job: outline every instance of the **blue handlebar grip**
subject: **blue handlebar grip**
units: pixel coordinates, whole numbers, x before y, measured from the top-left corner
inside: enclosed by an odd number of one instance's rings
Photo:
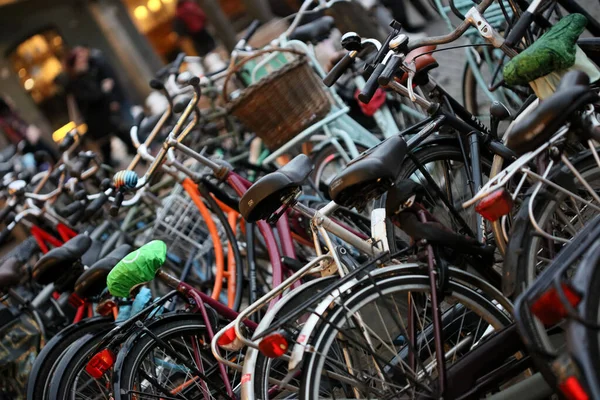
[[[135,189],[138,183],[138,176],[134,171],[124,170],[125,171],[120,171],[116,173],[113,179],[113,183],[116,189],[124,188],[127,189]]]

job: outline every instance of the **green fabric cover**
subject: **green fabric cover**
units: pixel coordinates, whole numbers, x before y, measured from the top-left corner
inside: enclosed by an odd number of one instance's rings
[[[567,69],[575,63],[576,43],[587,23],[586,17],[580,14],[570,14],[562,19],[529,47],[507,63],[503,69],[504,80],[509,85],[526,85],[530,82],[556,71]]]
[[[137,250],[129,254],[118,263],[109,274],[107,278],[107,284],[110,294],[117,297],[128,297],[131,289],[136,285],[153,280],[158,270],[165,262],[167,250],[166,244],[162,241],[158,240],[154,240],[141,247]]]

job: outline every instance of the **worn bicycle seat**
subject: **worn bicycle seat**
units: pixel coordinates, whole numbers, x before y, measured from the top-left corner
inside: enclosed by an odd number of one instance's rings
[[[295,191],[299,190],[303,183],[312,171],[313,166],[309,158],[305,154],[300,154],[293,159],[287,164],[278,170],[263,177],[250,187],[240,200],[239,205],[240,212],[244,219],[249,222],[253,222],[267,218],[283,205],[282,200]]]
[[[6,260],[0,265],[0,290],[4,290],[9,288],[19,283],[22,276],[21,272],[21,268],[22,264],[16,257],[11,257]]]
[[[84,271],[75,283],[75,293],[82,298],[90,298],[100,295],[106,286],[106,278],[111,270],[115,267],[117,263],[123,259],[128,254],[132,251],[132,247],[127,244],[123,244],[115,249],[106,256],[95,263],[88,269]]]
[[[355,207],[360,210],[371,200],[380,196],[392,186],[399,174],[402,163],[407,152],[407,144],[401,136],[394,136],[387,139],[376,146],[368,150],[352,161],[333,179],[329,189],[330,198],[338,204],[350,208]]]
[[[408,53],[404,61],[408,63],[415,60],[415,64],[416,74],[425,72],[426,73],[435,68],[439,66],[436,60],[432,54],[423,54],[434,50],[438,47],[434,45],[430,46],[427,46],[415,49]],[[408,79],[408,73],[405,72],[397,81],[402,84],[406,83]]]
[[[506,145],[519,155],[534,150],[551,138],[553,134],[573,116],[575,111],[588,104],[598,100],[598,95],[589,88],[589,77],[581,71],[571,71],[564,76],[554,94],[546,99],[530,114],[521,121],[507,134]]]
[[[35,265],[32,272],[33,279],[40,284],[45,285],[55,281],[58,278],[74,263],[81,258],[86,251],[92,246],[92,241],[90,237],[86,235],[81,234],[76,236],[61,246],[51,250],[43,256],[40,259]]]
[[[305,42],[317,43],[327,38],[329,35],[335,24],[334,18],[330,16],[324,16],[316,20],[296,28],[290,35],[290,40],[297,40]]]

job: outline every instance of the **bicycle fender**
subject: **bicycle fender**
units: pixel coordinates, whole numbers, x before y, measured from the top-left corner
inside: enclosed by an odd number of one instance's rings
[[[75,331],[95,325],[99,326],[111,322],[113,318],[98,316],[82,320],[76,324],[70,325],[63,329],[48,341],[39,353],[33,365],[28,379],[27,390],[27,398],[32,398],[34,394],[33,390],[44,359],[51,350],[62,342],[67,337],[73,334]]]
[[[314,290],[315,286],[322,284],[327,285],[337,277],[332,276],[312,280],[294,289],[287,295],[277,302],[274,307],[267,311],[261,320],[254,334],[256,334],[269,327],[279,312],[297,296],[307,290]],[[242,372],[241,387],[241,397],[248,400],[252,400],[256,398],[254,393],[255,379],[255,373],[256,364],[259,353],[258,349],[249,347],[245,355]]]

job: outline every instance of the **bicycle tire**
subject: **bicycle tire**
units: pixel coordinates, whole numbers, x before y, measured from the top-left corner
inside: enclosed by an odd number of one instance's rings
[[[88,333],[80,338],[69,347],[56,367],[55,375],[50,383],[49,394],[49,398],[53,400],[57,400],[78,399],[72,392],[73,387],[80,376],[78,373],[82,372],[87,375],[85,368],[89,360],[91,354],[96,348],[98,343],[103,339],[105,335],[110,329],[109,326],[102,330]],[[82,399],[90,398],[86,396]]]
[[[539,269],[535,266],[541,238],[529,218],[527,205],[531,199],[530,192],[513,222],[504,265],[504,275],[503,282],[505,294],[509,294],[515,299],[536,279],[537,274],[533,271]],[[538,195],[533,206],[533,212],[539,225],[543,227],[553,215],[553,208],[558,204],[551,198],[556,191],[546,185],[544,189],[549,195]],[[571,161],[576,170],[583,175],[596,172],[598,174],[596,179],[600,179],[600,168],[590,151],[586,151]],[[561,172],[565,172],[564,167],[561,163],[552,170],[547,178],[552,181],[557,178]]]
[[[323,370],[324,360],[322,353],[333,341],[338,334],[337,329],[346,317],[344,310],[356,311],[374,299],[379,298],[380,294],[386,294],[404,291],[412,292],[416,289],[427,292],[431,290],[429,276],[407,275],[409,276],[397,276],[377,282],[377,287],[371,285],[359,291],[354,291],[352,296],[327,314],[311,340],[314,351],[309,352],[308,356],[304,361],[300,399],[314,399],[321,398],[318,387],[322,377],[328,373]],[[474,288],[468,287],[451,279],[447,288],[447,294],[455,294],[456,299],[462,298],[465,303],[479,306],[482,313],[488,313],[486,322],[498,329],[512,323],[510,315],[500,310],[494,300],[490,298],[486,298]]]
[[[269,398],[269,383],[268,379],[274,371],[273,363],[279,360],[265,357],[260,351],[255,362],[254,375],[254,394],[256,399],[265,399]],[[332,283],[332,281],[336,279],[333,275],[332,277],[326,278],[310,288],[310,293],[300,292],[283,307],[278,313],[280,315],[284,315],[295,309],[304,302],[308,298],[305,296],[313,296]],[[284,369],[287,369],[287,362],[283,362]],[[277,321],[276,317],[273,322]]]
[[[136,387],[134,382],[136,377],[135,375],[143,362],[145,357],[157,343],[154,338],[146,334],[142,334],[133,338],[123,347],[118,357],[119,361],[115,365],[115,370],[118,370],[118,377],[113,377],[113,390],[114,400],[131,400],[134,398],[127,392],[132,388]],[[206,330],[205,322],[200,314],[187,314],[184,319],[180,316],[175,316],[172,318],[166,318],[160,323],[150,328],[154,337],[161,338],[161,341],[166,342],[177,335],[193,334],[195,337],[199,334],[205,334]],[[205,354],[216,364],[209,349],[201,354]],[[140,393],[136,393],[135,399],[142,399]],[[209,343],[207,336],[205,343]],[[156,398],[152,394],[150,398]]]
[[[464,158],[460,147],[456,139],[452,139],[455,143],[448,142],[443,144],[425,144],[412,152],[413,157],[419,161],[424,166],[431,163],[446,162],[455,162],[464,163]],[[397,180],[410,179],[418,172],[418,168],[410,158],[406,158],[403,165]],[[475,211],[471,209],[465,211],[462,207],[462,200],[459,205],[455,200],[456,207],[455,208],[461,216],[465,216],[474,221],[466,221],[472,230],[475,231],[476,227]],[[492,162],[484,152],[480,153],[483,178],[483,184],[490,173]],[[458,228],[451,224],[453,219],[449,214],[445,220],[440,217],[440,213],[435,212],[434,215],[449,228]],[[468,182],[463,185],[454,185],[453,189],[457,186],[465,187],[466,191],[461,194],[461,198],[466,199],[472,197],[468,187]],[[464,165],[460,168],[464,171]],[[428,208],[430,212],[433,211]]]
[[[232,250],[234,256],[236,285],[235,290],[235,297],[231,308],[236,311],[239,310],[242,301],[244,276],[243,270],[244,264],[239,247],[236,236],[229,223],[227,218],[215,200],[204,185],[201,182],[198,186],[198,190],[207,203],[210,210],[218,219],[223,228],[224,228],[229,245],[227,248]]]
[[[27,390],[27,400],[47,400],[49,384],[55,368],[70,345],[88,333],[94,332],[100,329],[104,326],[112,325],[111,319],[103,317],[96,317],[65,328],[50,340],[46,344],[37,356],[28,379]]]

